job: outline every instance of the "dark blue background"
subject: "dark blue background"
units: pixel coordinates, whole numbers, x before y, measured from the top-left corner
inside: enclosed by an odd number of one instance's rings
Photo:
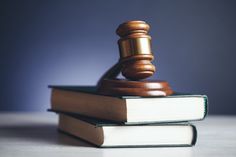
[[[235,105],[236,99],[235,93],[236,67],[236,1],[222,0],[180,0],[176,1],[156,0],[133,0],[127,1],[101,0],[97,1],[87,0],[82,1],[74,0],[55,1],[51,0],[27,0],[15,1],[7,0],[0,2],[1,17],[0,36],[1,41],[0,52],[0,110],[35,111],[44,111],[49,107],[50,91],[46,86],[50,84],[77,85],[95,85],[101,75],[118,60],[117,36],[114,31],[120,23],[129,20],[144,20],[151,25],[152,48],[156,57],[155,64],[158,70],[154,78],[163,79],[169,81],[173,89],[177,91],[205,94],[209,95],[211,114],[236,114],[236,109]]]

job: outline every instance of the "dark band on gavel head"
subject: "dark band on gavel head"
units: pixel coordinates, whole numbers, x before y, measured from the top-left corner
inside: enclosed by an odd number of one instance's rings
[[[150,28],[148,24],[143,21],[131,21],[124,23],[119,26],[116,31],[117,34],[121,37],[118,41],[119,48],[120,52],[120,57],[123,58],[130,56],[135,55],[145,54],[152,55],[151,46],[151,37],[148,35],[147,34]]]
[[[151,38],[148,34],[149,29],[149,25],[143,21],[130,21],[122,24],[117,28],[116,33],[121,37],[118,41],[119,48],[120,52],[120,57],[119,62],[109,69],[103,76],[98,83],[97,88],[98,93],[105,95],[116,96],[156,96],[167,96],[173,94],[173,90],[169,86],[168,82],[164,81],[152,80],[141,80],[147,78],[153,75],[155,71],[155,66],[151,62],[154,58],[151,49]],[[127,79],[118,79],[117,76],[121,73]]]
[[[120,54],[120,61],[122,65],[123,66],[121,71],[123,75],[124,76],[128,79],[133,80],[139,80],[147,78],[151,76],[152,76],[155,71],[155,67],[151,62],[154,58],[154,57],[151,50],[151,37],[147,34],[150,28],[148,24],[143,21],[130,21],[122,24],[117,28],[116,33],[121,37],[118,41],[119,48]]]

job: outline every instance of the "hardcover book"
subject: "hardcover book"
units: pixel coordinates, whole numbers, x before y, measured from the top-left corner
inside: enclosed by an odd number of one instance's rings
[[[109,122],[91,118],[87,118],[79,116],[68,114],[59,113],[59,130],[64,133],[77,137],[99,147],[154,147],[154,146],[158,147],[185,146],[192,146],[196,143],[196,139],[197,133],[196,129],[193,125],[186,123],[187,124],[182,123],[178,124],[171,123],[167,124],[152,124],[136,125],[134,124],[120,125],[116,123]]]
[[[132,123],[171,122],[190,121],[203,119],[207,113],[207,96],[203,95],[177,94],[165,97],[148,97],[128,96],[120,97],[100,95],[96,92],[96,86],[49,86],[52,88],[51,97],[51,109],[53,110],[74,113],[87,116],[108,120],[127,123]]]

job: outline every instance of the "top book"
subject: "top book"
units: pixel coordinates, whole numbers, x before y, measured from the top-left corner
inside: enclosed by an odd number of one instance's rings
[[[198,120],[202,120],[206,116],[207,112],[207,96],[203,95],[177,94],[165,97],[146,97],[130,96],[116,97],[100,95],[96,92],[96,86],[48,86],[52,88],[51,97],[51,109],[55,111],[74,113],[81,115],[107,120],[118,122],[131,123],[141,123],[174,122],[180,122]]]

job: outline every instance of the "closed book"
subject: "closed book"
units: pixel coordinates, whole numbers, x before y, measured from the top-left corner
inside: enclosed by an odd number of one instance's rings
[[[176,124],[172,123],[166,124],[154,124],[136,125],[132,124],[126,125],[120,125],[116,123],[113,123],[96,119],[82,117],[78,116],[59,113],[59,130],[67,134],[77,137],[94,145],[100,147],[161,147],[184,146],[193,146],[196,142],[196,138],[197,134],[196,129],[193,125],[189,124]]]
[[[165,97],[149,97],[127,96],[119,97],[111,96],[107,96],[101,95],[96,92],[96,87],[74,86],[51,86],[52,90],[51,95],[51,110],[75,113],[87,116],[108,120],[127,123],[166,122],[173,122],[188,121],[199,120],[203,119],[206,115],[207,111],[207,96],[203,95],[177,94]]]

